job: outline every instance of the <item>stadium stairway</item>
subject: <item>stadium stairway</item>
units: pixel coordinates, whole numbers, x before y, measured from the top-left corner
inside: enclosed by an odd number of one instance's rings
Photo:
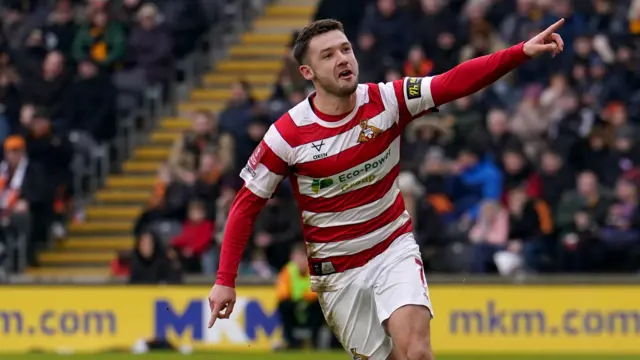
[[[190,120],[182,117],[161,119],[157,128],[150,135],[148,143],[135,149],[133,157],[124,164],[122,174],[110,174],[104,188],[98,191],[92,204],[86,208],[86,222],[70,224],[68,238],[52,249],[45,251],[39,255],[40,267],[28,269],[28,275],[48,277],[87,276],[108,276],[109,266],[117,251],[131,249],[134,242],[132,231],[135,219],[141,214],[151,194],[159,165],[168,158],[172,143],[179,137],[182,131],[190,128]],[[214,65],[214,71],[204,75],[203,87],[193,90],[189,100],[178,105],[179,113],[185,115],[192,111],[204,108],[216,112],[222,110],[229,95],[229,85],[241,78],[246,79],[253,87],[254,96],[261,100],[268,98],[282,65],[282,59],[293,31],[305,27],[315,10],[316,0],[279,0],[266,7],[263,15],[255,20],[252,30],[242,35],[240,42],[228,48],[228,57]]]

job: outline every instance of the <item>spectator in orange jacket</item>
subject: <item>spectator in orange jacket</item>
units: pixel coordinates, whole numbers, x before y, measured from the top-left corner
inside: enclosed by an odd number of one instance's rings
[[[318,344],[318,333],[323,324],[323,316],[316,293],[311,291],[309,270],[305,248],[303,244],[297,244],[292,250],[289,263],[283,267],[277,279],[276,286],[276,292],[278,300],[278,309],[283,327],[283,335],[287,348],[293,349],[302,348],[302,340],[310,339],[315,348]]]

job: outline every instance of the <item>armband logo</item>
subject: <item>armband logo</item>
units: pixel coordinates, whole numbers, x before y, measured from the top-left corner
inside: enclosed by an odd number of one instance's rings
[[[422,97],[421,90],[421,86],[422,78],[415,78],[411,77],[406,79],[405,86],[405,92],[408,100],[420,98]]]
[[[262,141],[255,149],[249,159],[248,165],[251,169],[255,171],[256,170],[258,165],[262,159],[265,154],[265,150]]]

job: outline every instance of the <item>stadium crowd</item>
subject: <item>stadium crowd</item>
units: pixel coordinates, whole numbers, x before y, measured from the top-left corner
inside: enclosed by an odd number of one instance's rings
[[[362,82],[392,81],[403,76],[427,76],[441,73],[470,58],[485,55],[525,40],[563,16],[567,20],[560,32],[567,50],[556,58],[544,58],[525,64],[487,89],[442,107],[439,112],[414,121],[405,133],[400,182],[407,207],[414,220],[414,232],[423,252],[425,264],[431,271],[483,273],[632,272],[640,271],[640,216],[638,200],[640,149],[635,138],[640,109],[637,36],[640,32],[640,1],[502,0],[396,0],[354,1],[322,0],[314,18],[333,18],[344,22],[347,34],[356,46]],[[215,274],[222,233],[231,201],[241,184],[237,175],[270,124],[312,90],[299,73],[295,60],[287,53],[271,98],[263,103],[252,98],[250,85],[240,79],[230,90],[233,98],[219,115],[203,111],[192,114],[193,126],[175,145],[170,160],[159,172],[155,197],[136,225],[136,236],[172,249],[159,262],[173,262],[179,271]],[[302,239],[290,185],[286,179],[260,216],[239,274],[272,278],[289,263],[289,253]]]
[[[117,0],[3,0],[0,33],[0,140],[3,144],[0,168],[0,257],[5,265],[18,266],[19,261],[11,261],[10,249],[20,247],[25,251],[28,265],[37,265],[36,254],[53,237],[64,237],[65,224],[78,208],[71,199],[75,191],[72,179],[75,158],[79,158],[81,163],[91,162],[99,144],[110,145],[118,131],[118,121],[139,108],[145,88],[155,85],[166,86],[171,81],[175,62],[193,50],[196,41],[209,25],[198,0],[165,1]]]

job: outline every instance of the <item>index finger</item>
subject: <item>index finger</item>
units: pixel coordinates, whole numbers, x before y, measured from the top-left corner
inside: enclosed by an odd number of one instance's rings
[[[215,303],[210,307],[211,309],[211,314],[208,326],[208,328],[212,328],[218,317],[219,312],[220,313],[222,305],[219,303]]]
[[[565,20],[563,19],[565,18],[562,18],[556,22],[543,31],[543,34],[546,36],[550,35],[553,33],[563,25]]]

